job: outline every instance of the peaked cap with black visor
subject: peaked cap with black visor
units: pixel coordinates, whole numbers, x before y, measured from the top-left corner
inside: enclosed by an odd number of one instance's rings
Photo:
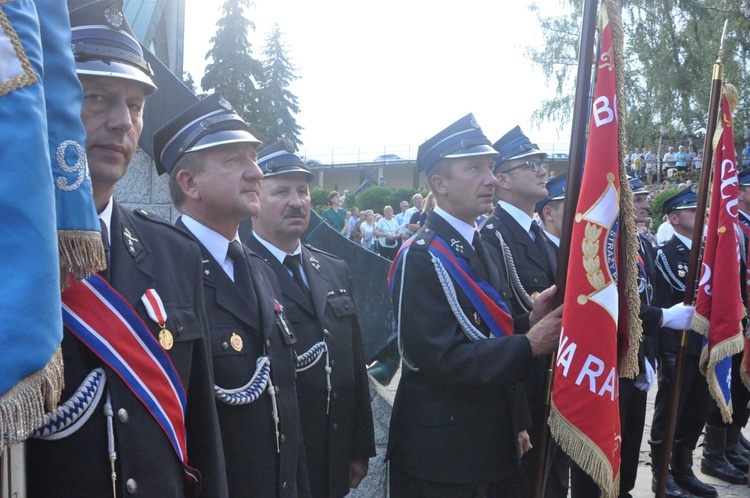
[[[122,0],[102,0],[85,5],[70,12],[71,36],[71,47],[74,55],[77,75],[104,76],[131,80],[144,84],[146,96],[152,94],[158,89],[152,79],[153,73],[151,66],[144,58],[144,52],[122,12]]]
[[[497,173],[504,163],[508,161],[532,156],[541,155],[543,160],[548,155],[541,151],[537,144],[532,143],[528,137],[524,134],[518,125],[504,135],[496,142],[493,144],[493,148],[499,153],[495,160],[494,172]]]
[[[235,111],[231,105],[218,91],[194,104],[154,133],[153,142],[155,166],[159,174],[170,173],[182,156],[188,153],[232,143],[250,143],[259,146],[262,142],[252,135],[246,122]]]
[[[494,156],[498,153],[491,147],[491,143],[483,133],[471,112],[452,124],[419,146],[417,158],[417,170],[427,173],[443,159],[449,159],[485,155]]]

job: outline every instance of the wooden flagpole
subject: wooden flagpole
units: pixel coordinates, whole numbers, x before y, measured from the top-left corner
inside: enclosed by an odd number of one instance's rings
[[[570,163],[566,186],[566,194],[564,202],[564,217],[558,257],[556,280],[557,290],[553,309],[561,304],[565,293],[565,284],[567,277],[567,262],[569,257],[574,216],[580,192],[585,154],[588,119],[590,112],[591,83],[594,59],[597,17],[599,0],[585,0],[583,14],[582,30],[579,51],[579,58],[573,114],[573,122],[569,155]],[[533,484],[532,493],[533,498],[543,498],[545,485],[550,436],[549,428],[546,424],[550,413],[550,403],[556,354],[553,353],[549,362],[546,380],[545,400],[542,406],[543,411],[541,420],[545,420],[545,429],[539,440],[534,467],[534,475],[538,477]]]
[[[700,275],[702,241],[705,222],[705,214],[706,210],[713,156],[713,139],[719,114],[719,109],[722,92],[723,76],[723,60],[724,41],[728,25],[725,21],[718,57],[713,66],[713,71],[703,156],[703,167],[701,173],[695,219],[696,223],[693,234],[683,303],[687,305],[694,305],[697,282]],[[683,373],[683,366],[686,353],[687,331],[683,329],[676,356],[668,414],[663,456],[661,461],[656,493],[656,498],[664,498],[669,468],[669,463],[676,427],[676,423]]]

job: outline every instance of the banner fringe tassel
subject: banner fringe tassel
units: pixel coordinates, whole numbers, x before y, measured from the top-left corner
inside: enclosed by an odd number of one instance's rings
[[[59,346],[45,367],[18,382],[14,387],[0,397],[0,450],[0,454],[7,447],[24,441],[30,434],[44,423],[44,414],[49,411],[53,411],[59,402],[64,383],[63,374],[63,355]]]
[[[58,230],[58,239],[60,267],[60,282],[61,292],[73,284],[78,283],[95,273],[106,268],[106,259],[100,233],[96,231],[70,230]]]
[[[617,498],[619,494],[620,482],[620,473],[618,468],[617,475],[613,477],[613,471],[609,461],[597,446],[587,437],[573,425],[557,410],[553,403],[551,407],[549,423],[551,434],[560,446],[586,474],[588,474],[602,491],[601,498]]]
[[[707,346],[702,349],[700,360],[700,371],[706,378],[710,394],[717,403],[721,413],[724,423],[732,423],[732,418],[733,410],[731,401],[725,405],[724,398],[721,388],[721,384],[717,378],[715,368],[718,363],[727,358],[731,359],[733,355],[741,353],[744,348],[744,338],[741,332],[735,336],[716,345],[712,349],[709,356]]]

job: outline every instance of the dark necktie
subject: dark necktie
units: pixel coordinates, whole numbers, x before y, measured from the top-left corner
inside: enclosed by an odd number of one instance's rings
[[[234,283],[252,305],[256,307],[257,297],[250,278],[250,271],[246,256],[241,244],[238,240],[233,240],[229,245],[227,255],[233,260],[234,266]]]
[[[483,267],[485,275],[490,275],[491,266],[489,255],[486,248],[483,244],[479,232],[475,230],[472,245]]]
[[[292,277],[302,292],[310,301],[312,303],[311,295],[309,289],[305,283],[300,268],[301,265],[300,254],[286,256],[283,263],[292,273]]]
[[[110,267],[111,263],[110,250],[108,230],[104,220],[99,219],[100,223],[101,235],[105,256],[106,264],[106,268],[98,273],[107,281],[110,282]]]
[[[546,264],[550,271],[551,278],[554,279],[556,270],[556,258],[553,250],[550,245],[540,226],[536,222],[532,222],[531,231],[534,235],[534,242],[540,250],[543,255],[544,255]]]

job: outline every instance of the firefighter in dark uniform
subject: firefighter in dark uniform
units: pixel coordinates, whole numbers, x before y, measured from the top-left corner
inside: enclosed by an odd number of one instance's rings
[[[253,220],[253,233],[246,240],[246,244],[266,262],[278,277],[284,297],[284,306],[298,340],[295,348],[297,361],[297,387],[312,497],[342,497],[358,486],[367,473],[370,457],[375,455],[373,425],[366,368],[360,326],[352,294],[351,276],[345,261],[299,242],[309,223],[311,203],[308,184],[314,177],[299,156],[295,154],[293,144],[286,139],[270,146],[260,152],[258,164],[264,174],[261,196],[261,212]]]
[[[215,93],[196,103],[154,134],[154,151],[157,167],[170,173],[169,183],[173,202],[182,214],[176,225],[187,231],[199,242],[203,258],[203,282],[210,333],[217,407],[225,455],[230,496],[296,497],[309,495],[295,382],[294,348],[298,342],[285,313],[278,281],[268,266],[255,254],[244,247],[238,237],[239,222],[259,212],[262,174],[256,163],[259,141],[251,134],[247,125],[220,94]]]
[[[742,428],[746,425],[750,411],[747,406],[750,401],[750,393],[741,378],[740,373],[743,354],[739,353],[733,356],[732,363],[731,395],[733,411],[732,422],[728,424],[724,423],[717,405],[712,403],[705,431],[705,443],[701,463],[701,472],[731,483],[745,484],[748,478],[747,473],[750,463],[748,459],[749,453],[739,444]],[[742,235],[740,239],[740,279],[742,299],[747,308],[747,283],[748,279],[747,268],[747,251],[750,238],[750,180],[750,169],[746,169],[738,173],[739,190],[738,195],[738,218]],[[743,330],[747,329],[747,319],[743,319]]]
[[[497,264],[505,269],[514,298],[511,302],[514,314],[526,313],[531,309],[534,297],[555,283],[557,263],[556,249],[546,236],[534,217],[536,203],[548,197],[546,185],[547,171],[543,161],[547,156],[516,126],[493,145],[498,154],[495,160],[494,171],[498,184],[494,194],[499,200],[493,212],[485,221],[481,229],[482,236],[495,248],[501,257]],[[523,496],[530,496],[535,453],[534,449],[547,429],[546,421],[542,420],[542,407],[545,399],[546,375],[550,357],[538,357],[533,359],[533,373],[524,386],[532,423],[529,432],[533,449],[523,457],[521,471],[525,488]],[[549,473],[545,494],[548,498],[565,498],[568,492],[569,459],[553,442],[550,450],[552,466]]]
[[[393,264],[391,286],[403,367],[392,414],[387,454],[391,497],[457,497],[486,496],[489,491],[505,497],[517,496],[519,456],[529,449],[526,420],[519,419],[519,406],[524,406],[515,386],[528,378],[532,357],[554,351],[560,328],[561,308],[548,313],[554,290],[544,292],[527,320],[533,325],[528,334],[513,334],[513,319],[496,291],[500,277],[477,230],[474,220],[490,209],[496,181],[492,169],[495,152],[470,113],[420,146],[416,167],[426,173],[428,185],[438,203],[411,242],[406,244]],[[478,302],[483,293],[495,304],[485,310]],[[473,283],[482,286],[479,294],[469,291]],[[497,314],[490,316],[486,311],[496,307]]]
[[[124,354],[120,334],[110,340],[111,350],[122,356],[127,366],[117,366],[91,343],[83,341],[66,328],[62,345],[65,381],[61,406],[46,419],[47,424],[27,444],[28,497],[97,497],[138,495],[145,496],[227,496],[225,472],[211,378],[206,316],[203,307],[200,250],[186,234],[142,209],[129,211],[113,200],[114,185],[125,173],[135,152],[142,127],[142,113],[146,96],[157,91],[141,48],[122,13],[121,2],[95,2],[70,13],[76,68],[84,90],[82,120],[87,132],[87,152],[95,205],[103,228],[103,241],[108,254],[108,268],[100,274],[136,313],[154,337],[154,346],[164,350],[169,359],[161,367],[176,374],[185,392],[184,429],[173,434],[187,439],[187,465],[200,472],[200,483],[189,477],[165,426],[158,422],[154,406],[168,410],[164,397],[155,396],[156,403],[147,409],[140,384],[127,375],[128,368],[141,375],[139,358],[149,353],[136,349],[135,358]],[[139,377],[152,393],[173,388],[161,376]],[[157,317],[152,315],[143,298],[149,296],[160,301]],[[117,323],[108,319],[112,331]]]
[[[547,179],[546,186],[548,193],[547,197],[536,204],[535,211],[539,216],[546,237],[551,243],[555,256],[556,261],[559,249],[564,213],[564,207],[565,193],[567,181],[567,171],[561,174]]]
[[[675,312],[664,313],[658,337],[659,369],[658,374],[658,388],[650,437],[653,479],[652,488],[656,489],[664,447],[668,414],[676,356],[683,328],[687,328],[689,324],[680,318],[686,311],[679,306],[683,301],[695,220],[697,197],[692,187],[687,187],[664,201],[663,210],[675,231],[675,235],[657,250],[653,305]],[[707,417],[711,400],[705,377],[699,371],[699,359],[702,347],[702,336],[692,330],[687,330],[686,352],[674,440],[670,461],[670,474],[677,486],[694,496],[707,497],[718,496],[715,488],[700,481],[692,470],[693,454]]]

